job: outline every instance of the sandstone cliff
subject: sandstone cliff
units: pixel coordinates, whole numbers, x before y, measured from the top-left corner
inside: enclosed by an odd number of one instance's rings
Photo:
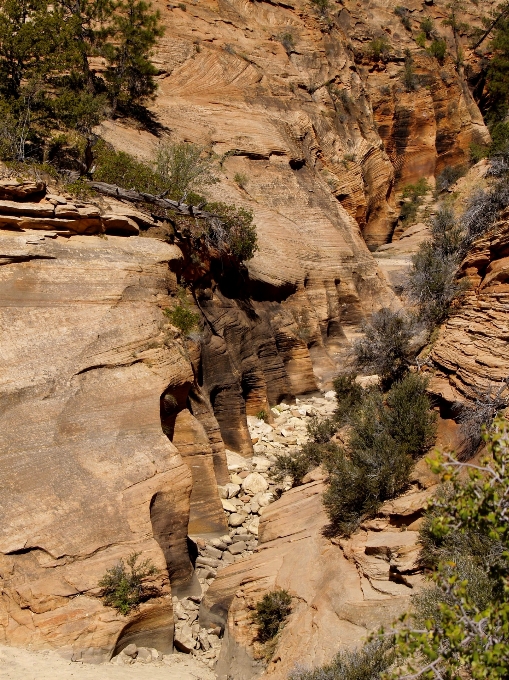
[[[160,72],[158,95],[152,106],[165,135],[205,145],[217,155],[221,175],[210,196],[253,209],[261,246],[242,281],[213,270],[195,280],[195,304],[204,321],[201,342],[176,338],[163,313],[189,260],[185,251],[155,238],[139,238],[158,227],[150,216],[114,201],[79,202],[46,193],[42,183],[4,182],[0,202],[0,295],[2,311],[1,434],[0,641],[15,645],[52,646],[78,658],[104,660],[131,641],[171,650],[173,625],[171,594],[195,587],[187,535],[217,535],[226,528],[216,484],[226,481],[225,445],[247,456],[253,452],[246,417],[280,400],[327,383],[363,319],[380,306],[399,304],[368,250],[390,241],[397,217],[399,190],[407,183],[466,161],[470,141],[485,142],[489,136],[464,78],[476,75],[475,57],[468,53],[469,76],[448,57],[442,66],[418,47],[394,12],[395,3],[332,3],[325,15],[304,1],[279,3],[210,0],[175,6],[158,2],[167,30],[155,59]],[[405,551],[414,549],[415,532],[398,532],[402,519],[383,519],[395,544],[367,546],[374,538],[369,527],[347,547],[323,539],[319,482],[288,493],[263,517],[260,552],[243,565],[226,568],[204,605],[228,627],[220,672],[253,673],[252,630],[247,617],[255,599],[273,585],[289,586],[299,604],[267,674],[283,678],[313,629],[311,664],[329,659],[339,639],[323,632],[337,627],[341,645],[358,641],[373,624],[371,599],[387,620],[407,606],[414,568]],[[469,347],[481,345],[493,381],[502,377],[504,239],[486,242],[469,268],[477,268],[480,285],[461,315],[450,321],[434,351],[434,359],[443,369],[442,384],[466,394],[481,361],[470,359]],[[97,600],[97,582],[106,570],[135,550],[158,565],[160,595],[125,619]],[[117,147],[148,158],[159,137],[110,120],[100,130]],[[443,1],[424,8],[418,2],[409,7],[412,31],[427,13],[440,25],[447,9]],[[401,83],[406,48],[411,50],[420,88],[407,93]],[[383,60],[370,57],[370,42],[384,34],[391,45]],[[306,556],[301,573],[316,572],[316,580],[294,579],[295,549]],[[471,323],[473,308],[492,329],[489,341],[482,327]],[[466,351],[451,359],[451,333]],[[293,505],[293,526],[286,520]]]
[[[437,370],[431,386],[433,391],[451,406],[458,402],[474,401],[484,391],[490,388],[501,388],[508,376],[507,351],[509,312],[507,304],[507,295],[509,239],[509,215],[507,209],[501,216],[493,231],[478,240],[462,264],[460,271],[461,276],[467,277],[471,286],[462,305],[443,326],[430,356]]]
[[[412,488],[405,496],[383,506],[378,516],[350,539],[343,541],[329,541],[321,533],[328,522],[321,501],[323,482],[315,481],[293,489],[263,511],[259,531],[259,548],[251,558],[223,569],[205,595],[200,616],[205,624],[218,623],[225,627],[225,636],[217,668],[219,680],[234,677],[238,680],[249,680],[256,677],[284,680],[297,664],[314,667],[328,662],[340,648],[357,647],[376,626],[388,625],[409,607],[411,594],[422,581],[417,561],[419,519],[434,482],[417,473]],[[286,588],[292,596],[292,613],[278,638],[276,649],[267,667],[263,660],[263,653],[256,641],[257,629],[251,618],[255,606],[265,593],[276,588]]]

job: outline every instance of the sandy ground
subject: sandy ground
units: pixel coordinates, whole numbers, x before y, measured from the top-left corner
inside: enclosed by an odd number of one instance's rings
[[[177,654],[166,657],[164,662],[147,664],[136,663],[130,666],[118,666],[111,664],[85,664],[67,661],[54,652],[50,651],[31,651],[18,648],[0,646],[0,676],[2,680],[71,680],[139,680],[214,680],[216,675],[191,656]]]

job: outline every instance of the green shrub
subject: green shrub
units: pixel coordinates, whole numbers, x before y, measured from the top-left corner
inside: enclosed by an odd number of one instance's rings
[[[256,228],[253,224],[253,213],[249,210],[218,202],[206,204],[205,209],[218,217],[209,220],[208,231],[208,238],[213,245],[232,254],[240,261],[246,261],[252,258],[258,248]]]
[[[327,15],[330,8],[330,5],[329,0],[311,0],[311,3],[318,12],[320,15],[325,16]]]
[[[247,175],[243,173],[235,173],[234,178],[234,182],[243,189],[247,184],[249,180],[249,179]]]
[[[428,16],[427,16],[421,20],[420,24],[420,28],[421,30],[429,40],[433,31],[434,26],[432,18]]]
[[[457,180],[466,174],[467,170],[465,166],[461,165],[459,166],[447,166],[436,176],[436,191],[440,193],[449,189],[455,184]]]
[[[509,20],[506,13],[501,12],[493,28],[492,37],[489,46],[491,57],[487,68],[486,89],[488,93],[487,112],[489,119],[494,122],[499,121],[503,121],[506,117],[509,105],[509,88],[507,76],[509,65]],[[503,5],[498,6],[502,9]]]
[[[295,49],[295,39],[292,33],[287,32],[278,36],[277,39],[282,45],[287,53],[287,54],[291,54]]]
[[[413,59],[409,50],[407,48],[405,59],[405,65],[403,71],[402,77],[403,83],[407,92],[414,91],[417,87],[417,79],[415,73],[413,62]]]
[[[132,189],[139,192],[157,194],[164,190],[164,185],[160,175],[143,162],[139,161],[129,154],[122,151],[115,151],[112,146],[100,140],[94,149],[95,165],[94,180],[117,185],[127,189]]]
[[[488,437],[488,455],[474,466],[459,463],[451,457],[442,457],[432,461],[432,470],[440,475],[445,487],[432,499],[428,512],[423,540],[429,554],[431,545],[432,588],[418,596],[416,615],[396,635],[397,649],[402,659],[401,668],[393,675],[398,678],[398,671],[431,679],[466,677],[476,679],[504,680],[509,666],[509,601],[507,595],[507,585],[509,577],[509,524],[506,519],[509,512],[509,432],[506,420],[497,419]]]
[[[458,261],[456,256],[443,257],[438,250],[434,248],[432,243],[426,242],[421,244],[417,252],[412,258],[412,266],[408,275],[406,287],[410,298],[417,304],[419,317],[427,326],[431,330],[438,324],[445,320],[449,314],[452,302],[463,289],[455,280]]]
[[[424,32],[420,32],[415,38],[415,41],[418,46],[422,48],[425,48],[426,44],[426,35]]]
[[[425,323],[430,330],[443,321],[448,316],[453,300],[465,290],[465,285],[456,280],[456,273],[464,248],[464,233],[462,227],[457,222],[452,211],[448,208],[441,208],[429,223],[432,239],[421,244],[417,252],[412,258],[412,266],[407,276],[406,289],[410,299],[417,305],[419,319]]]
[[[368,643],[359,649],[343,651],[338,653],[330,663],[315,670],[308,670],[300,668],[291,673],[288,680],[380,680],[396,659],[392,639],[380,639]]]
[[[422,178],[414,184],[409,184],[404,187],[402,193],[402,199],[404,199],[400,211],[400,220],[407,225],[415,219],[418,209],[422,203],[422,199],[430,189],[430,186],[425,178]]]
[[[492,126],[490,130],[492,141],[489,151],[491,156],[501,152],[507,151],[509,147],[509,122],[498,122]]]
[[[469,201],[461,220],[465,235],[463,243],[463,253],[465,253],[473,242],[492,228],[496,222],[500,211],[509,205],[509,178],[503,177],[486,190],[478,190],[474,192]]]
[[[415,373],[409,373],[402,381],[395,383],[388,394],[386,402],[388,408],[385,411],[386,426],[391,435],[403,448],[408,455],[415,459],[425,454],[433,444],[436,434],[436,414],[430,409],[431,405],[426,392],[428,381],[422,376]]]
[[[399,17],[403,25],[407,30],[411,30],[411,26],[410,15],[409,10],[405,7],[398,5],[394,11],[395,15]]]
[[[218,182],[218,178],[213,173],[212,160],[203,147],[193,144],[182,142],[178,143],[164,142],[158,146],[155,156],[155,169],[164,188],[161,196],[187,203],[190,192],[200,192],[204,187]]]
[[[500,386],[489,385],[483,389],[474,386],[475,398],[467,404],[462,404],[459,411],[458,420],[460,424],[460,430],[463,440],[463,444],[460,452],[462,459],[468,459],[474,455],[482,442],[482,434],[484,430],[489,431],[494,418],[509,406],[509,396],[507,392],[509,379],[505,379]]]
[[[363,327],[364,337],[354,343],[353,350],[357,367],[361,369],[367,369],[374,373],[378,374],[384,386],[388,386],[403,376],[409,368],[411,356],[410,343],[412,335],[410,322],[399,312],[393,312],[387,308],[383,308],[373,315],[370,323],[365,323]]]
[[[363,520],[375,514],[383,502],[397,496],[407,485],[414,459],[426,451],[432,443],[435,432],[435,416],[430,411],[430,403],[425,393],[426,383],[421,376],[409,374],[400,382],[393,385],[385,398],[380,390],[374,389],[365,392],[364,398],[351,416],[351,430],[347,447],[337,451],[335,455],[328,458],[323,457],[322,461],[329,473],[329,485],[323,499],[330,522],[327,533],[337,535],[348,535],[355,531]]]
[[[357,375],[354,373],[347,373],[336,376],[333,381],[333,387],[336,394],[337,405],[335,413],[335,419],[338,425],[341,426],[348,422],[354,410],[361,402],[363,397],[364,391],[360,384],[356,380]]]
[[[258,640],[261,642],[266,642],[274,638],[283,626],[292,609],[292,598],[288,591],[283,589],[279,589],[266,593],[263,597],[256,605],[256,610],[253,614],[252,618],[258,627]]]
[[[449,481],[439,486],[431,506],[426,512],[419,532],[420,552],[420,565],[429,570],[436,569],[440,562],[445,562],[459,556],[470,558],[479,566],[493,568],[498,564],[501,554],[499,542],[491,538],[486,534],[481,532],[476,528],[464,528],[459,532],[448,532],[444,534],[436,532],[436,526],[440,519],[440,513],[442,508],[454,502],[455,487]]]
[[[268,420],[268,415],[266,411],[262,409],[258,412],[257,413],[255,417],[262,421],[267,422]]]
[[[337,425],[335,421],[328,418],[320,421],[318,420],[317,416],[313,416],[307,426],[307,432],[310,439],[316,443],[322,444],[329,442],[331,438],[335,433],[337,429]]]
[[[430,55],[435,58],[440,62],[443,62],[447,53],[447,45],[446,40],[442,39],[434,38],[427,50]]]
[[[178,304],[173,310],[167,309],[164,312],[174,326],[178,328],[182,333],[185,336],[189,335],[197,326],[200,320],[199,314],[193,312],[188,308],[182,304]]]
[[[385,36],[381,36],[373,39],[369,44],[368,48],[371,55],[373,59],[377,60],[384,59],[388,56],[391,48],[390,44],[388,40]]]
[[[433,217],[428,223],[432,238],[433,247],[438,251],[441,256],[445,258],[459,253],[463,247],[464,233],[462,226],[456,219],[452,209],[446,206],[441,206]]]
[[[305,475],[317,466],[321,465],[327,470],[333,470],[335,466],[335,461],[341,454],[340,448],[335,444],[331,442],[324,443],[308,442],[301,449],[285,454],[276,454],[276,461],[269,474],[278,483],[284,482],[288,477],[291,479],[292,487],[299,486],[302,482]]]
[[[329,485],[322,499],[330,521],[327,531],[328,535],[339,535],[348,536],[356,530],[364,519],[374,515],[384,501],[395,497],[406,487],[413,462],[394,441],[390,436],[380,432],[371,448],[356,452],[355,460],[344,455],[342,459],[335,462],[335,468],[329,477]]]
[[[102,596],[104,604],[115,608],[120,614],[127,615],[132,610],[137,608],[142,601],[158,594],[153,587],[147,587],[146,580],[158,572],[155,566],[149,559],[137,564],[140,553],[132,552],[126,560],[127,564],[121,559],[117,565],[107,571],[97,585],[102,589]]]
[[[477,163],[488,156],[490,149],[488,146],[483,145],[473,142],[469,145],[469,156],[472,163]]]
[[[200,321],[200,315],[191,310],[189,302],[187,298],[185,289],[181,288],[177,293],[178,299],[177,305],[172,309],[166,308],[163,313],[168,317],[173,325],[181,331],[184,336],[188,335],[196,328],[197,328]]]
[[[301,485],[304,477],[312,468],[309,458],[301,450],[285,454],[275,453],[276,460],[269,474],[274,481],[278,483],[284,483],[289,476],[291,480],[292,487]]]

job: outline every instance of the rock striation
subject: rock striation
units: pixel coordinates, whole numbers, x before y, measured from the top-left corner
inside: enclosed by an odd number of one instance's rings
[[[431,353],[431,358],[437,370],[429,387],[451,407],[458,402],[469,402],[479,397],[481,393],[491,388],[497,390],[502,387],[509,374],[509,366],[506,359],[509,322],[508,294],[509,268],[509,211],[501,213],[499,222],[491,232],[477,241],[461,265],[460,276],[468,279],[471,287],[462,303],[443,326]]]
[[[418,465],[411,486],[405,495],[384,505],[375,519],[364,523],[360,531],[347,540],[329,540],[322,535],[327,519],[321,501],[325,475],[318,470],[311,472],[302,486],[292,489],[288,485],[280,499],[259,510],[258,545],[252,553],[246,552],[228,566],[221,565],[205,591],[200,610],[200,624],[207,627],[216,625],[225,630],[216,670],[219,680],[234,677],[239,680],[262,678],[286,679],[295,665],[314,667],[328,662],[341,647],[352,647],[361,642],[370,631],[383,624],[388,625],[409,607],[410,597],[423,582],[418,562],[418,531],[423,510],[436,482],[422,465]],[[274,452],[283,453],[306,438],[306,424],[312,415],[328,416],[335,409],[332,394],[330,400],[322,397],[299,400],[294,408],[282,403],[273,428],[252,420],[250,426],[259,453],[251,459],[257,466],[270,459]],[[257,630],[251,616],[257,603],[265,593],[278,588],[287,589],[292,596],[292,612],[280,634],[268,664],[264,660],[264,651],[256,640]],[[234,498],[243,492],[238,475],[231,465],[233,473],[222,494]],[[231,528],[230,534],[233,541],[242,529]],[[227,513],[235,511],[225,504]]]
[[[55,206],[70,204],[47,194],[34,204],[34,192],[45,193],[40,184],[6,181],[0,187],[10,198],[2,201],[3,219],[21,217],[17,224],[3,221],[0,230],[0,321],[2,332],[0,399],[2,403],[0,462],[2,483],[0,545],[0,640],[10,644],[58,648],[74,658],[101,661],[133,641],[170,652],[173,645],[173,621],[170,586],[187,582],[193,574],[187,543],[191,474],[183,458],[161,429],[160,395],[194,381],[192,366],[168,335],[168,322],[163,315],[174,280],[168,266],[183,256],[178,248],[156,240],[104,235],[101,210],[91,205],[63,229],[60,218],[48,216]],[[103,606],[97,584],[106,571],[133,552],[139,552],[142,559],[151,559],[159,571],[154,583],[161,593],[126,618]],[[80,224],[94,219],[99,235],[82,235]],[[36,230],[24,220],[45,220]],[[44,211],[45,217],[33,216],[35,211]]]

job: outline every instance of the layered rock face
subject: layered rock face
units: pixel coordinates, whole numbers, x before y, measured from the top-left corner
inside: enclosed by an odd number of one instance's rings
[[[321,288],[331,260],[344,259],[346,213],[356,220],[371,248],[389,241],[397,215],[395,200],[399,188],[422,177],[432,178],[447,165],[459,165],[467,161],[470,142],[485,142],[489,136],[466,82],[467,75],[474,82],[480,59],[468,49],[468,38],[442,23],[450,12],[444,0],[425,5],[417,1],[405,4],[405,26],[395,10],[398,2],[331,2],[322,12],[305,0],[291,0],[283,4],[237,0],[225,4],[212,1],[187,3],[185,7],[156,2],[167,30],[158,47],[155,62],[160,71],[159,90],[152,108],[158,119],[177,138],[209,146],[221,159],[221,182],[212,192],[224,199],[253,208],[260,226],[262,249],[250,268],[263,280],[278,285],[288,272],[293,278],[301,273],[312,291]],[[107,124],[102,131],[115,145],[145,156],[157,139]],[[442,64],[415,43],[424,17],[433,19],[435,32],[447,40],[448,55]],[[475,24],[480,10],[469,1],[462,6],[462,20]],[[415,86],[404,83],[405,49],[411,53]],[[383,53],[377,52],[371,41],[384,39]],[[457,49],[462,50],[464,61],[455,67]],[[245,176],[246,181],[235,182],[235,176]]]
[[[186,536],[222,534],[226,525],[215,484],[227,482],[223,444],[249,457],[253,447],[245,419],[284,397],[315,389],[330,378],[361,321],[379,307],[398,303],[367,249],[389,241],[395,224],[397,191],[406,183],[465,160],[470,142],[487,140],[487,133],[467,87],[448,56],[443,66],[419,51],[390,8],[374,2],[367,9],[348,1],[320,16],[308,3],[210,2],[181,6],[159,5],[168,30],[155,57],[160,71],[160,88],[152,109],[174,138],[203,144],[217,155],[221,181],[209,189],[211,197],[254,210],[260,245],[243,288],[225,286],[218,278],[195,299],[204,319],[203,342],[174,342],[162,310],[169,305],[182,257],[179,249],[155,239],[127,238],[155,225],[150,217],[112,201],[98,206],[46,193],[41,183],[6,182],[0,190],[0,296],[2,312],[1,437],[0,640],[15,645],[53,646],[85,660],[104,660],[131,642],[169,652],[173,638],[172,591],[186,590],[193,574]],[[221,672],[240,678],[259,671],[252,655],[253,630],[248,616],[255,600],[274,585],[290,588],[298,603],[281,642],[281,653],[266,672],[283,678],[312,633],[310,663],[322,663],[336,651],[338,640],[328,632],[338,626],[342,645],[358,641],[369,628],[407,607],[412,581],[412,541],[387,519],[393,543],[378,545],[368,526],[356,544],[341,547],[323,539],[319,481],[287,494],[263,516],[260,552],[226,569],[208,596],[208,611],[223,619],[232,600]],[[450,385],[461,391],[476,374],[467,349],[475,328],[472,315],[484,314],[496,340],[485,347],[492,376],[498,375],[504,328],[503,260],[486,270],[496,249],[488,244],[479,259],[480,288],[459,318],[448,323],[434,355]],[[126,618],[103,606],[97,585],[106,570],[135,551],[156,564],[159,594]],[[100,131],[118,147],[148,157],[158,139],[110,121]],[[405,46],[413,51],[420,87],[407,93],[400,84]],[[368,58],[369,43],[382,31],[394,45],[385,61]],[[446,347],[454,330],[466,349],[454,366]],[[426,10],[439,23],[446,13],[442,2]],[[410,8],[414,28],[425,13],[418,4]],[[496,312],[482,311],[487,295]],[[447,377],[454,369],[464,385]],[[486,341],[480,328],[474,343]]]
[[[115,648],[134,640],[168,651],[172,649],[173,622],[169,584],[186,582],[193,572],[186,545],[191,475],[176,447],[161,432],[160,395],[168,389],[194,381],[191,364],[183,358],[176,344],[168,342],[162,307],[168,304],[168,290],[172,283],[168,265],[182,256],[179,249],[156,240],[73,235],[48,216],[38,230],[0,230],[0,313],[2,331],[1,414],[1,493],[0,568],[2,595],[0,603],[0,639],[11,644],[58,647],[77,657],[98,660],[109,657]],[[134,551],[157,565],[160,597],[142,605],[138,613],[123,617],[97,599],[97,585],[106,570]],[[27,202],[17,204],[21,214],[27,210]],[[7,211],[2,203],[1,223]]]
[[[295,665],[314,667],[328,662],[340,648],[350,648],[357,645],[377,626],[390,624],[409,607],[411,594],[422,581],[418,565],[418,528],[423,506],[431,493],[424,479],[418,476],[412,488],[405,496],[382,507],[378,517],[364,526],[362,530],[346,541],[329,541],[322,533],[327,521],[321,500],[324,484],[320,481],[310,482],[285,493],[282,498],[264,509],[260,522],[258,551],[246,560],[222,569],[207,592],[201,606],[200,621],[206,625],[218,624],[225,626],[225,637],[217,667],[218,680],[234,677],[238,680],[249,680],[255,677],[286,679]],[[292,611],[278,639],[276,650],[267,667],[256,644],[257,629],[251,617],[255,606],[265,593],[278,588],[287,589],[292,596]]]
[[[491,389],[495,391],[502,387],[509,374],[509,366],[507,360],[507,337],[509,317],[508,301],[509,260],[509,214],[506,210],[492,232],[478,240],[462,264],[460,274],[468,278],[471,286],[463,303],[444,325],[430,355],[437,370],[431,385],[432,390],[450,404],[475,400],[482,393]]]

